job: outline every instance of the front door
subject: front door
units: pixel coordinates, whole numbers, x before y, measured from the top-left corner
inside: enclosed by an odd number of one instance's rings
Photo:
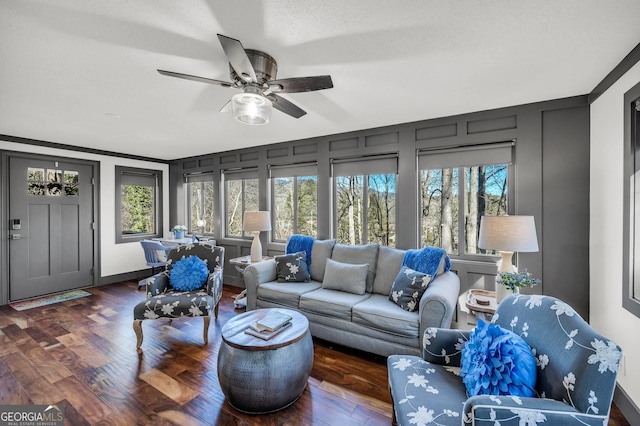
[[[93,285],[94,234],[93,227],[93,166],[86,163],[40,157],[26,158],[11,156],[9,163],[9,300],[14,301]]]

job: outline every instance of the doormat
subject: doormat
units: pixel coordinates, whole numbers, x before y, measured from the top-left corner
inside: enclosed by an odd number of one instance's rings
[[[84,297],[92,295],[91,293],[81,290],[74,290],[65,292],[42,297],[18,302],[10,303],[11,307],[18,311],[20,311],[52,304]]]

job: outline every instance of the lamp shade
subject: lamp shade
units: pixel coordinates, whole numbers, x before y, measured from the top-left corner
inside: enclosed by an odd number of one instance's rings
[[[482,216],[480,226],[478,245],[479,248],[511,252],[537,252],[539,249],[537,239],[535,224],[533,216]]]
[[[232,97],[231,102],[233,115],[236,120],[242,123],[252,125],[260,125],[268,123],[270,119],[272,111],[272,102],[264,96],[258,93],[254,93],[248,90],[243,93],[237,94]]]
[[[244,231],[248,232],[263,231],[270,231],[271,229],[270,213],[267,211],[245,211],[244,215],[243,226]]]

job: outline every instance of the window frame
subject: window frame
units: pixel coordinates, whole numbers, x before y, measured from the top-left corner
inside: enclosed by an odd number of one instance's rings
[[[275,186],[277,178],[293,178],[293,222],[294,234],[299,234],[298,221],[298,177],[316,177],[316,206],[315,215],[317,221],[318,213],[318,206],[317,202],[318,196],[318,189],[319,185],[318,180],[317,162],[311,162],[309,163],[300,163],[285,165],[269,165],[270,209],[271,223],[272,221],[271,242],[276,243],[286,243],[286,240],[279,240],[275,238],[276,234],[276,222],[277,218],[275,210],[276,204],[275,198],[276,194]],[[316,220],[316,235],[311,235],[317,238],[318,225]]]
[[[157,170],[124,166],[115,166],[115,233],[116,244],[136,242],[152,238],[158,238],[162,237],[164,224],[163,223],[163,174],[162,170]],[[140,179],[149,179],[149,184],[153,179],[154,185],[154,193],[153,206],[154,224],[155,230],[151,233],[133,234],[123,235],[122,231],[122,217],[121,213],[122,205],[122,186]]]
[[[639,218],[640,197],[636,195],[638,183],[635,170],[640,170],[640,159],[636,151],[640,144],[640,111],[636,102],[640,101],[640,82],[624,94],[624,155],[623,210],[624,214],[623,227],[623,270],[622,307],[635,316],[640,318],[640,293],[640,283],[636,281],[640,275],[640,270],[635,263],[636,254],[640,249],[640,241],[638,225]]]
[[[191,199],[192,193],[190,184],[200,183],[203,195],[204,193],[204,185],[208,183],[212,183],[212,203],[214,203],[211,210],[212,211],[211,224],[213,227],[215,223],[215,204],[216,200],[215,179],[215,174],[212,172],[200,172],[196,173],[184,173],[184,189],[185,205],[186,209],[185,214],[189,233],[197,233],[198,235],[211,236],[215,235],[215,227],[209,232],[204,232],[200,229],[194,229],[191,222],[192,204]],[[204,197],[201,201],[201,207],[204,212],[205,210],[205,201]]]
[[[423,238],[422,213],[422,195],[420,189],[424,170],[429,170],[425,165],[433,164],[438,166],[430,170],[457,169],[458,179],[458,192],[457,196],[458,212],[466,212],[466,194],[468,190],[467,186],[466,169],[472,167],[499,165],[507,165],[507,214],[515,214],[515,175],[516,171],[515,164],[515,140],[465,146],[419,150],[417,156],[418,166],[417,181],[418,194],[418,241],[420,245]],[[457,218],[458,246],[457,252],[447,254],[453,259],[469,261],[496,262],[501,257],[495,254],[467,253],[467,247],[465,215],[459,213]],[[427,159],[428,155],[433,157]]]
[[[248,239],[253,238],[253,233],[246,233],[242,229],[242,234],[238,235],[229,234],[228,209],[228,189],[227,185],[229,181],[242,180],[242,208],[241,206],[242,216],[240,220],[243,224],[244,214],[246,210],[246,193],[245,188],[246,184],[246,180],[258,180],[258,186],[257,184],[258,192],[256,196],[259,203],[260,195],[260,190],[258,168],[246,168],[244,169],[231,169],[222,171],[222,177],[223,199],[222,212],[224,220],[223,225],[224,238],[231,239]]]
[[[363,198],[362,211],[362,236],[360,234],[361,244],[369,244],[369,177],[373,175],[395,175],[396,197],[399,179],[398,166],[398,153],[391,154],[384,154],[354,158],[331,159],[331,168],[332,202],[331,214],[332,234],[333,238],[338,239],[338,216],[336,211],[338,202],[338,191],[337,178],[342,177],[351,177],[362,176],[362,194]],[[395,247],[397,235],[398,206],[397,198],[394,199],[394,220],[393,228],[394,232],[393,237],[394,244],[389,247]]]

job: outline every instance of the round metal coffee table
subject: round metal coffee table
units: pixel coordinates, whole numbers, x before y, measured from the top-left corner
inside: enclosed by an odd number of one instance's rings
[[[245,333],[250,324],[267,315],[276,308],[250,310],[233,318],[222,327],[222,342],[219,350],[217,367],[220,386],[230,405],[240,411],[254,414],[267,413],[282,409],[294,403],[304,391],[313,364],[313,344],[309,329],[309,323],[305,316],[293,310],[276,309],[291,316],[291,324],[268,341]]]

